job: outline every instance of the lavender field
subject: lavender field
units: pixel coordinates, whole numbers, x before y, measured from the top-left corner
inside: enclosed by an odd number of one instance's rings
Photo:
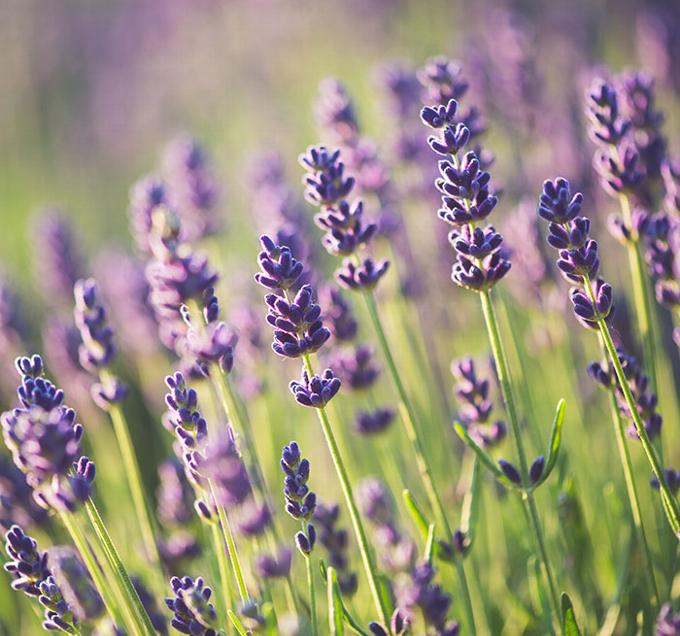
[[[30,636],[52,631],[80,635],[301,636],[632,635],[680,636],[680,65],[680,4],[674,0],[426,0],[347,0],[341,3],[275,0],[4,1],[0,6],[0,147],[0,533],[0,636]]]

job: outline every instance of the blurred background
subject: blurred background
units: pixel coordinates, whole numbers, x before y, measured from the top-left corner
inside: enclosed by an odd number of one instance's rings
[[[590,65],[607,63],[616,71],[628,65],[645,68],[656,76],[662,92],[678,84],[680,69],[670,63],[680,48],[677,3],[672,0],[655,2],[556,0],[550,2],[358,0],[340,2],[256,0],[164,0],[76,1],[4,0],[0,5],[1,78],[0,117],[0,262],[11,278],[23,277],[32,255],[29,231],[32,214],[43,205],[58,205],[75,218],[84,250],[90,254],[105,236],[128,244],[126,211],[129,187],[136,178],[154,168],[163,145],[178,132],[188,131],[202,142],[214,158],[224,195],[221,212],[227,220],[245,215],[243,168],[251,152],[266,145],[279,150],[292,162],[304,146],[317,140],[311,106],[320,80],[329,74],[343,79],[355,99],[366,131],[385,142],[391,135],[375,70],[388,61],[405,60],[419,66],[427,56],[442,53],[462,59],[476,93],[490,80],[495,109],[504,108],[504,94],[524,91],[539,112],[543,103],[552,105],[537,114],[547,137],[567,117],[579,126],[583,75]],[[523,88],[511,74],[518,52],[537,65],[538,85]],[[481,75],[484,56],[511,71],[503,83]],[[551,145],[552,152],[539,158],[543,168],[568,164],[560,147]],[[506,163],[491,127],[491,138],[501,169]],[[541,181],[531,182],[533,193]]]

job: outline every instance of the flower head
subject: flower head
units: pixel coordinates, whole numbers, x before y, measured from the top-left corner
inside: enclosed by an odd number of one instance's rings
[[[304,406],[319,408],[324,408],[329,401],[336,395],[339,390],[341,385],[341,381],[330,369],[326,369],[321,376],[317,375],[309,376],[306,369],[303,368],[301,382],[294,381],[290,383],[290,388],[297,402]]]
[[[194,636],[216,636],[218,623],[216,611],[210,600],[212,593],[212,589],[205,585],[203,578],[199,577],[195,579],[187,576],[181,578],[173,576],[170,581],[173,596],[165,599],[166,605],[173,614],[171,624],[177,631]]]

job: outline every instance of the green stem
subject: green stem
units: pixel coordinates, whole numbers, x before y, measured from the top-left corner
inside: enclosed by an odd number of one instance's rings
[[[85,504],[88,516],[98,538],[101,543],[114,576],[135,616],[138,630],[140,634],[154,636],[155,630],[150,619],[137,593],[123,564],[119,554],[104,524],[91,497]]]
[[[122,409],[118,404],[113,404],[109,413],[114,429],[122,459],[136,514],[139,523],[147,557],[150,559],[157,572],[162,572],[161,561],[156,542],[153,522],[151,516],[142,481],[138,462],[134,449],[127,422]]]
[[[101,596],[107,611],[115,626],[123,627],[125,625],[118,607],[111,597],[111,590],[104,577],[99,565],[91,552],[86,540],[79,526],[77,521],[72,513],[64,511],[60,515],[62,521],[73,541],[97,589]],[[130,619],[130,623],[134,628],[134,621]]]
[[[614,390],[609,390],[609,398],[611,415],[617,441],[617,445],[624,476],[633,522],[639,541],[643,548],[647,568],[648,582],[655,599],[656,607],[660,605],[660,598],[655,578],[652,558],[642,517],[636,482],[629,450],[627,443],[624,422],[618,407]],[[600,344],[605,360],[608,359],[607,350],[600,334]]]
[[[522,440],[518,414],[514,397],[509,370],[496,315],[489,290],[482,290],[480,294],[483,313],[494,358],[502,395],[511,428],[520,465],[520,471],[523,483],[527,483],[528,473],[528,465]],[[532,493],[526,491],[522,497],[534,533],[551,599],[555,620],[559,620],[561,613],[559,598],[546,548],[540,521]]]
[[[639,412],[628,382],[622,367],[606,321],[601,317],[597,323],[616,375],[644,451],[652,468],[653,472],[659,483],[663,507],[674,534],[679,539],[680,521],[680,509],[677,501],[671,492],[666,480],[663,469],[657,456],[656,451],[651,442]],[[589,276],[584,276],[584,285],[591,302],[595,305],[595,296]]]
[[[476,631],[473,608],[468,584],[463,562],[462,559],[456,559],[455,563],[457,574],[458,575],[460,588],[464,603],[463,603],[467,621],[469,627],[470,633],[474,634]]]
[[[212,481],[210,481],[210,491],[216,506],[224,540],[227,546],[228,551],[233,571],[237,584],[242,603],[249,601],[249,595],[245,581],[233,534],[225,508],[218,502]]]
[[[376,568],[367,538],[366,532],[361,519],[344,462],[340,454],[328,416],[324,408],[317,408],[316,410],[328,448],[336,470],[346,502],[359,547],[364,567],[375,606],[382,624],[389,630],[389,614],[385,606],[383,597],[381,593]],[[308,374],[312,377],[314,372],[309,355],[305,354],[303,358],[304,364]]]
[[[316,597],[313,573],[313,565],[311,555],[305,555],[306,568],[308,589],[310,602],[311,626],[313,636],[319,636],[317,612]],[[305,524],[303,521],[303,533],[305,530]]]
[[[368,290],[363,293],[370,318],[377,336],[381,350],[399,398],[399,410],[409,440],[414,450],[417,466],[431,506],[437,519],[438,524],[444,531],[448,542],[452,537],[452,533],[441,498],[434,484],[432,473],[416,424],[416,418],[414,410],[403,383],[389,345],[376,304],[372,291]]]
[[[655,337],[652,313],[653,309],[644,261],[642,255],[640,243],[638,237],[632,237],[626,244],[633,287],[634,305],[642,340],[646,368],[649,374],[653,392],[658,392]],[[632,214],[630,201],[628,195],[623,195],[619,198],[623,220],[627,227],[632,229]]]
[[[232,607],[231,588],[228,565],[226,557],[225,547],[218,523],[212,522],[210,525],[211,536],[213,544],[213,548],[217,557],[219,573],[222,590],[221,602],[223,605],[223,618],[227,623],[227,610]]]

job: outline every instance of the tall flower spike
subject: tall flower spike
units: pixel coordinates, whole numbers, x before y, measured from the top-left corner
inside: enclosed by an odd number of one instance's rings
[[[310,472],[310,463],[306,458],[302,458],[298,443],[293,441],[283,447],[280,465],[284,473],[284,496],[286,500],[286,510],[293,518],[303,522],[303,530],[296,533],[295,540],[297,548],[303,555],[308,556],[313,550],[316,540],[316,529],[311,521],[316,509],[316,494],[310,490],[307,484]]]
[[[490,289],[507,274],[511,266],[510,262],[501,250],[503,238],[492,226],[482,227],[478,225],[491,214],[498,202],[497,197],[489,191],[490,174],[484,169],[476,152],[468,151],[461,160],[458,155],[471,138],[469,127],[456,120],[457,102],[451,98],[443,105],[425,106],[421,112],[421,120],[427,126],[439,131],[439,137],[430,137],[429,144],[435,153],[451,157],[438,162],[440,177],[434,182],[442,197],[442,205],[437,214],[439,219],[455,227],[448,237],[457,257],[452,269],[451,279],[461,287],[481,292]],[[435,64],[432,71],[436,71],[439,66]]]
[[[267,289],[286,291],[294,288],[303,271],[303,264],[294,258],[289,248],[278,245],[268,236],[264,235],[259,238],[263,249],[258,256],[259,265],[262,271],[254,275],[256,282]]]
[[[303,180],[305,187],[305,198],[314,205],[320,207],[321,211],[315,217],[316,224],[325,231],[322,242],[327,251],[334,255],[358,255],[358,250],[369,243],[377,231],[377,225],[373,223],[365,223],[363,217],[363,205],[361,201],[350,202],[347,198],[354,188],[354,180],[350,177],[345,177],[345,164],[340,160],[340,150],[329,151],[324,145],[308,148],[307,152],[299,157],[299,162],[307,173]],[[348,258],[343,261],[343,267],[336,272],[336,277],[341,285],[349,289],[373,288],[388,269],[388,262],[383,260],[377,263],[368,257],[357,264]]]
[[[13,589],[22,591],[30,596],[36,597],[40,595],[39,584],[51,574],[48,564],[48,554],[38,550],[36,541],[31,537],[25,534],[20,526],[14,524],[5,535],[5,549],[11,560],[5,564],[4,569],[12,575],[13,579],[11,585]]]
[[[31,358],[19,358],[16,365],[21,377],[21,384],[17,392],[22,406],[3,413],[0,419],[5,443],[11,452],[15,464],[26,476],[26,481],[34,490],[34,498],[40,506],[62,510],[72,510],[89,497],[95,475],[94,463],[79,453],[83,427],[75,421],[76,417],[75,411],[63,404],[63,393],[41,375],[43,366],[39,355]]]
[[[82,344],[79,349],[79,358],[83,367],[94,374],[100,374],[102,370],[108,368],[112,362],[116,351],[113,339],[113,331],[108,322],[106,311],[101,300],[97,284],[94,279],[85,279],[77,281],[74,287],[75,305],[74,314],[75,322],[81,334]],[[109,373],[92,386],[92,397],[100,408],[107,410],[114,404],[121,402],[124,398],[127,392],[125,385],[116,377]]]
[[[209,602],[212,595],[212,589],[206,585],[201,577],[193,578],[186,576],[181,578],[173,576],[170,581],[173,596],[165,599],[166,605],[173,614],[171,625],[179,632],[193,636],[216,636],[218,624],[217,615],[213,605]]]
[[[468,430],[477,443],[484,447],[491,447],[497,444],[505,437],[506,431],[505,424],[501,421],[490,422],[493,405],[489,397],[490,382],[486,379],[480,379],[477,375],[474,362],[470,357],[452,362],[451,371],[456,381],[454,392],[461,406],[457,417]]]
[[[348,556],[349,542],[349,535],[346,529],[338,526],[340,507],[336,504],[327,506],[318,504],[314,518],[319,528],[319,541],[328,552],[329,564],[335,568],[337,572],[339,588],[345,597],[351,597],[356,593],[358,585],[357,574],[350,569]]]

